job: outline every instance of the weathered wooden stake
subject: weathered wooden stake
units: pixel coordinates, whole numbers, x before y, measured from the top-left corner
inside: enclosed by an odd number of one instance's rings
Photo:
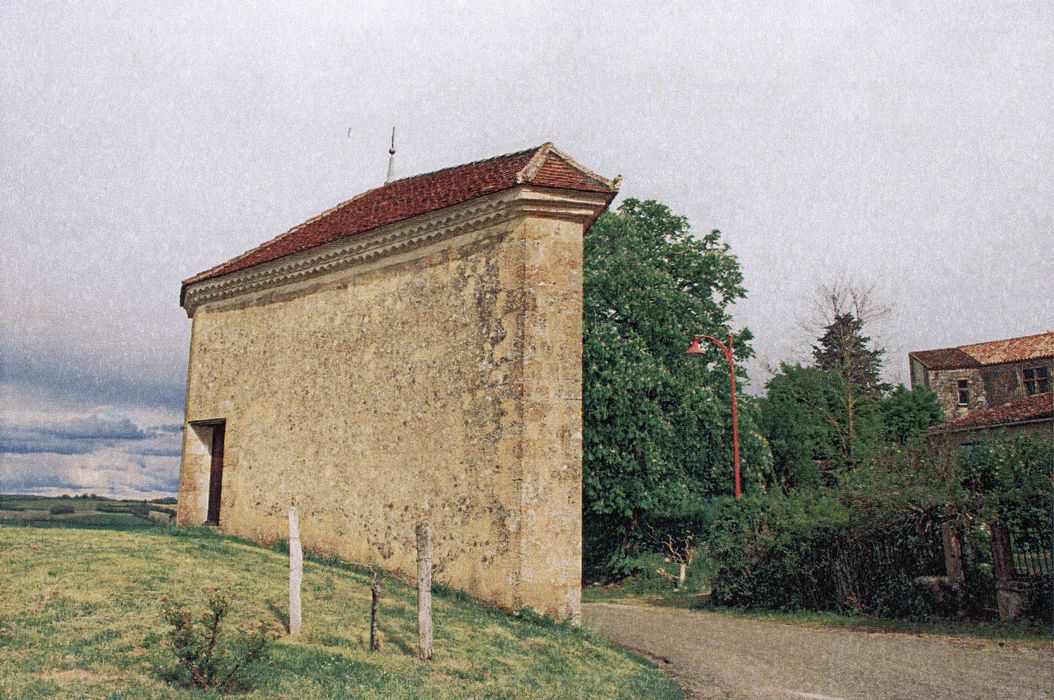
[[[1000,622],[1019,618],[1024,610],[1026,586],[1015,580],[1013,555],[1007,526],[1000,521],[989,523],[991,535],[991,548],[993,560],[993,570],[996,586],[996,596]]]
[[[371,612],[370,635],[370,651],[378,651],[381,649],[381,642],[379,632],[379,606],[381,587],[377,573],[374,569],[370,586],[371,594]]]
[[[301,631],[302,614],[301,609],[301,589],[303,574],[303,554],[300,537],[297,509],[293,506],[289,513],[290,598],[289,607],[289,632],[291,636],[298,636]]]
[[[949,584],[954,588],[961,588],[964,576],[963,571],[962,551],[960,541],[956,529],[952,523],[946,522],[941,524],[943,546],[945,558],[946,574],[949,580]]]
[[[964,590],[964,579],[962,549],[957,530],[952,523],[944,522],[941,526],[947,580],[955,601],[957,615],[962,613],[961,607]]]
[[[419,658],[423,660],[432,659],[433,651],[432,598],[431,594],[432,550],[431,534],[429,525],[423,521],[416,525],[416,532],[418,556],[418,600],[419,612],[418,616],[419,628]]]

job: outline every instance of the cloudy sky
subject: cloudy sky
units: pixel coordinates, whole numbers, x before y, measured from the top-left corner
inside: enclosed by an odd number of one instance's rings
[[[190,324],[178,303],[180,281],[384,180],[388,130],[399,127],[397,174],[409,175],[551,141],[603,175],[624,175],[623,196],[659,199],[703,229],[720,228],[742,262],[750,297],[736,307],[736,323],[755,333],[758,359],[750,367],[755,390],[765,379],[764,367],[802,356],[801,320],[815,285],[844,275],[871,280],[897,313],[875,331],[889,350],[889,376],[904,380],[907,351],[1034,333],[1052,328],[1054,313],[1054,4],[1047,2],[626,3],[451,3],[441,12],[427,5],[359,3],[25,3],[8,1],[0,5],[0,492],[86,492],[139,496],[169,494],[175,490]]]

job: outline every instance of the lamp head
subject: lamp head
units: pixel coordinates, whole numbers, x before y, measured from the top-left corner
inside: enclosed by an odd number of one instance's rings
[[[686,353],[688,355],[695,355],[699,356],[706,355],[706,351],[699,342],[699,336],[695,335]]]

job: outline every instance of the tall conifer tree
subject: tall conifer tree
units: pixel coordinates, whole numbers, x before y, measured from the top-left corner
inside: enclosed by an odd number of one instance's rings
[[[826,326],[823,334],[818,340],[819,344],[813,347],[813,354],[817,368],[827,371],[835,372],[849,382],[858,395],[877,395],[889,390],[889,385],[881,381],[882,358],[885,350],[870,347],[871,339],[862,333],[864,322],[847,312],[836,314],[832,323]]]

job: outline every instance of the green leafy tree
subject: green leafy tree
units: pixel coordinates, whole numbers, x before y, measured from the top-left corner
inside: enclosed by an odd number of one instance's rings
[[[815,368],[783,363],[779,372],[766,383],[767,395],[761,402],[761,427],[769,442],[773,458],[773,470],[777,480],[785,490],[820,485],[818,462],[835,461],[838,456],[842,417],[840,384],[832,374]]]
[[[841,467],[875,453],[881,444],[883,426],[879,402],[869,397],[847,396],[843,380],[836,372],[798,365],[782,364],[779,372],[766,383],[767,395],[761,402],[761,427],[772,449],[774,475],[785,490],[818,485],[820,480],[820,463],[826,463],[832,467]]]
[[[963,484],[971,495],[971,508],[978,518],[1006,523],[1018,544],[1028,543],[1048,553],[1054,548],[1054,531],[1051,527],[1051,518],[1054,513],[1054,474],[1052,470],[1052,453],[1050,443],[1035,436],[994,436],[969,447],[963,452]]]
[[[899,384],[882,402],[881,407],[884,434],[886,439],[897,444],[904,445],[919,437],[929,428],[943,422],[944,416],[938,397],[935,392],[922,387],[910,390]]]
[[[728,335],[730,320],[728,305],[745,295],[739,263],[716,231],[693,237],[687,220],[657,202],[627,199],[616,212],[602,215],[585,240],[583,374],[584,452],[584,524],[587,567],[616,574],[650,532],[676,530],[679,538],[710,496],[730,491],[732,480],[732,443],[728,373],[724,358],[716,349],[711,363],[684,356],[692,334]],[[746,489],[758,489],[769,475],[770,455],[756,425],[756,408],[749,399],[741,400],[740,427],[742,462]],[[739,360],[751,356],[749,330],[736,334],[735,353]]]

